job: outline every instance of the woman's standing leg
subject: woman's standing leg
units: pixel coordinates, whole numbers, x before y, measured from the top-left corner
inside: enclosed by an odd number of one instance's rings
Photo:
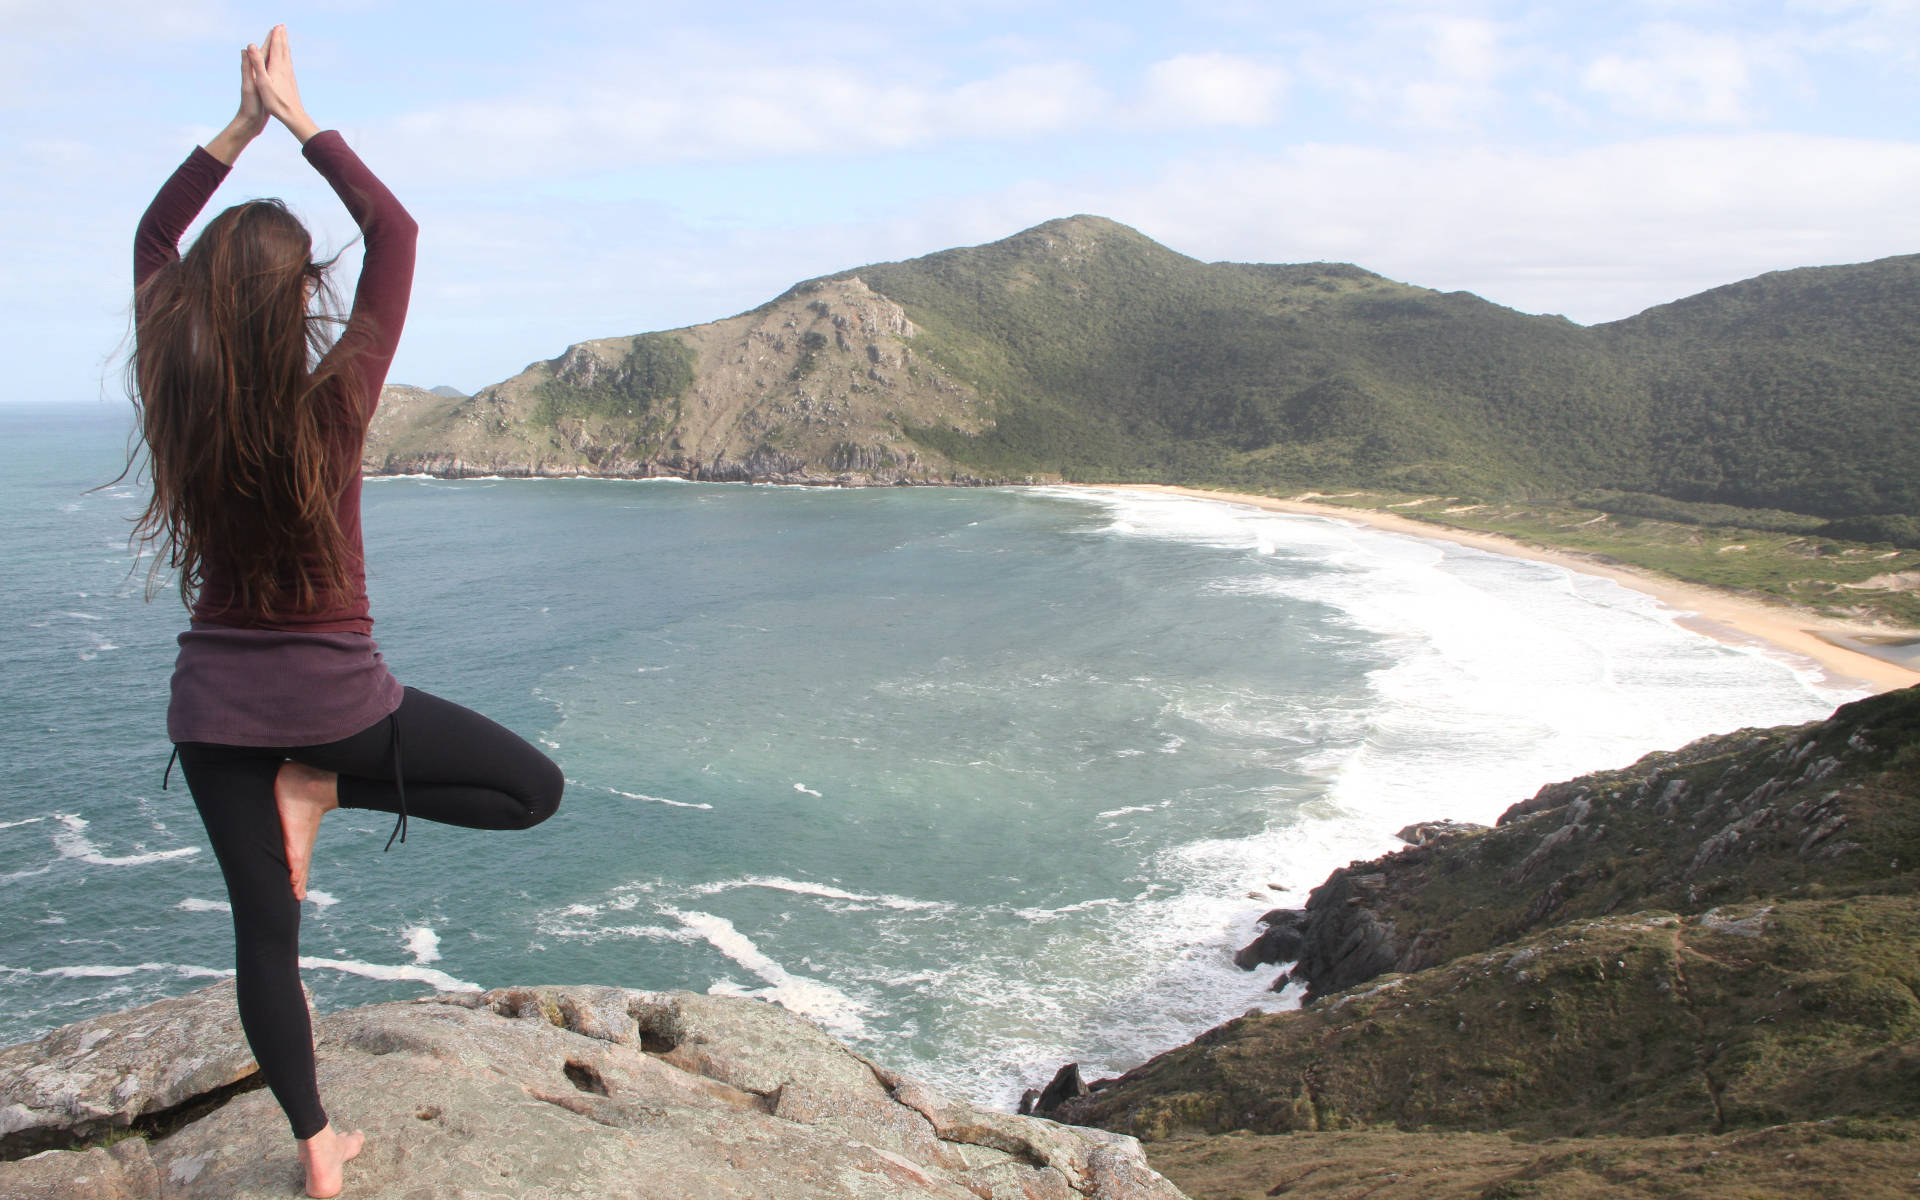
[[[298,973],[299,904],[290,887],[283,835],[274,795],[274,780],[282,764],[279,751],[185,743],[179,746],[181,765],[227,884],[235,930],[237,999],[243,1030],[273,1093],[286,1112],[296,1139],[311,1139],[329,1123],[316,1084],[309,1011]]]
[[[389,718],[336,743],[291,749],[256,749],[185,743],[179,746],[182,766],[227,881],[234,917],[240,1014],[250,1045],[299,1140],[311,1195],[329,1195],[338,1190],[341,1164],[360,1150],[361,1134],[333,1134],[317,1092],[309,1013],[298,975],[299,892],[304,894],[305,868],[322,815],[336,805],[412,813],[434,821],[485,829],[524,829],[547,819],[559,803],[564,780],[557,766],[525,740],[473,711],[409,687],[400,708]]]

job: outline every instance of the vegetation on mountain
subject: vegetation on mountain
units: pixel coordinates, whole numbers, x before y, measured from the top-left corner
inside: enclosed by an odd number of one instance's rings
[[[663,422],[651,419],[656,405],[677,400],[693,382],[694,355],[684,342],[669,333],[645,333],[631,339],[631,349],[614,365],[606,365],[600,357],[571,351],[559,361],[553,378],[542,385],[535,419],[550,425],[565,417],[630,417],[643,428]],[[663,423],[671,427],[671,416]]]
[[[1347,264],[1201,264],[1108,220],[1083,216],[1044,224],[999,242],[859,269],[864,280],[905,307],[923,333],[917,345],[996,402],[994,426],[972,437],[916,430],[954,459],[997,471],[1274,488],[1339,485],[1455,492],[1482,499],[1567,495],[1593,488],[1834,518],[1920,512],[1920,335],[1920,256],[1767,275],[1595,328],[1514,312],[1465,293],[1443,294],[1387,280]]]
[[[1647,490],[1680,498],[1783,508],[1835,518],[1886,513],[1920,514],[1920,326],[1920,254],[1867,263],[1776,272],[1664,305],[1594,331],[1614,353],[1632,363],[1657,412],[1656,440],[1663,453]]]

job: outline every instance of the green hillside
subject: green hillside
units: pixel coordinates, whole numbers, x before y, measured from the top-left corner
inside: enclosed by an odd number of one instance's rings
[[[1920,256],[1762,276],[1598,328],[1518,313],[1465,293],[1440,293],[1388,280],[1348,264],[1202,264],[1104,218],[1083,216],[1049,222],[1002,241],[858,270],[857,276],[904,308],[920,331],[915,347],[993,401],[994,425],[974,435],[935,426],[910,430],[914,439],[982,472],[1277,488],[1342,485],[1506,498],[1604,489],[1838,517],[1920,513]]]
[[[1920,513],[1920,254],[1861,264],[1779,272],[1709,291],[1594,330],[1612,353],[1633,364],[1654,413],[1654,436],[1663,456],[1646,489],[1674,497],[1843,517],[1882,513]]]

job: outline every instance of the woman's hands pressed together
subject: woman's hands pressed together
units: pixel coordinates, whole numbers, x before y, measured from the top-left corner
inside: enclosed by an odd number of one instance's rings
[[[286,27],[278,24],[269,33],[265,50],[256,45],[249,45],[246,54],[254,88],[267,112],[279,121],[304,145],[319,129],[308,115],[302,103],[295,75]]]
[[[221,133],[207,143],[206,151],[224,164],[232,165],[242,150],[264,130],[269,115],[278,120],[304,145],[319,129],[306,112],[300,97],[285,25],[276,25],[268,34],[265,48],[251,43],[241,53],[241,97],[238,111]]]

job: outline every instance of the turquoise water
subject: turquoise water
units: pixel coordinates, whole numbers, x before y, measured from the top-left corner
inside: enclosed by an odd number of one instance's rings
[[[321,1009],[461,987],[576,981],[766,996],[808,1015],[873,1055],[974,1099],[1004,1105],[1070,1058],[1094,1074],[1117,1071],[1249,1007],[1284,1004],[1227,960],[1269,906],[1296,902],[1335,865],[1390,848],[1393,829],[1430,816],[1488,820],[1544,783],[1741,725],[1813,719],[1842,699],[1810,667],[1699,638],[1653,601],[1597,577],[1326,521],[1118,491],[894,489],[847,491],[652,482],[370,480],[364,509],[377,640],[402,680],[473,706],[548,746],[570,779],[559,815],[525,834],[485,834],[414,822],[408,844],[380,853],[390,825],[374,814],[336,814],[322,836],[303,933],[307,980]],[[199,987],[231,966],[224,888],[183,785],[160,791],[166,682],[182,611],[169,592],[146,604],[124,542],[139,489],[83,490],[115,475],[125,441],[118,415],[91,409],[0,409],[0,514],[7,529],[0,637],[10,676],[0,808],[0,1044],[97,1012]]]

